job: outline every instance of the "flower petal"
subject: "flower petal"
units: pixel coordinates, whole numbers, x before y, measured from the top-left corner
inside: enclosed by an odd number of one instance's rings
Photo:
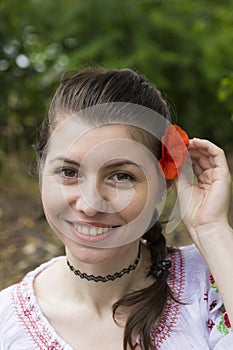
[[[177,125],[169,125],[166,130],[165,134],[162,138],[162,156],[159,162],[160,170],[163,176],[167,179],[173,179],[177,177],[181,168],[187,157],[188,152],[187,147],[189,143],[189,139],[187,133],[183,130]]]

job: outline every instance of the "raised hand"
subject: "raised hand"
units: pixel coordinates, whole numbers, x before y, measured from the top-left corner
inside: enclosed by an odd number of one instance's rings
[[[185,178],[184,175],[180,175],[181,178],[176,183],[180,202],[181,214],[185,212],[184,221],[192,236],[195,242],[196,235],[200,234],[204,235],[206,231],[212,229],[212,227],[229,225],[227,220],[229,207],[231,179],[226,159],[223,151],[218,147],[209,141],[196,138],[190,140],[188,149],[193,166],[193,170],[196,177],[196,183],[192,189],[192,196],[190,201],[190,185]]]
[[[233,302],[232,298],[233,290],[233,231],[228,222],[228,213],[230,197],[231,178],[225,156],[223,151],[211,142],[195,138],[191,140],[188,148],[192,162],[194,173],[196,177],[196,185],[192,186],[192,195],[190,200],[190,194],[191,186],[186,179],[184,175],[180,174],[180,179],[176,183],[180,203],[181,215],[183,214],[184,221],[194,242],[204,257],[214,277],[227,311],[232,326],[233,324]]]

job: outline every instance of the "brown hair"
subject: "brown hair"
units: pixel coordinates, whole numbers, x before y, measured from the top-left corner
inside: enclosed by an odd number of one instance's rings
[[[41,133],[41,138],[37,148],[38,158],[40,160],[45,149],[51,133],[59,117],[75,113],[86,108],[100,104],[112,102],[127,102],[147,107],[155,111],[161,115],[166,119],[170,119],[170,111],[168,106],[161,96],[160,92],[141,75],[129,69],[121,70],[88,70],[71,75],[64,76],[54,96],[50,106],[47,118],[42,126]],[[135,292],[130,292],[113,305],[113,316],[116,322],[116,311],[121,306],[134,307],[126,322],[124,338],[124,350],[126,350],[128,344],[133,350],[132,337],[136,332],[140,334],[142,342],[143,349],[147,350],[156,348],[151,342],[150,335],[151,328],[157,324],[162,314],[168,298],[174,298],[167,282],[167,275],[163,274],[157,278],[151,286]],[[158,262],[165,258],[168,252],[165,239],[162,233],[162,228],[158,221],[143,236],[150,251],[151,257],[151,266],[156,266]],[[161,144],[149,135],[141,130],[141,141],[146,144],[157,157],[160,153]]]

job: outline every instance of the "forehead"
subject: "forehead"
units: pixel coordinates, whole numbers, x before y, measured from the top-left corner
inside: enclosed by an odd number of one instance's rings
[[[141,164],[142,159],[145,158],[145,153],[149,153],[149,158],[151,158],[150,152],[139,142],[131,137],[129,130],[130,126],[121,124],[107,124],[95,127],[88,126],[79,120],[70,120],[69,122],[63,123],[58,126],[51,135],[48,145],[47,159],[49,160],[56,157],[74,159],[81,161],[85,157],[94,163],[98,160],[104,163],[114,158],[122,158],[134,161]]]
[[[95,127],[90,128],[83,133],[77,138],[77,136],[74,140],[73,146],[79,148],[81,151],[81,149],[85,150],[86,147],[88,151],[89,149],[96,146],[97,145],[103,144],[108,141],[111,140],[132,139],[126,126],[117,124],[114,124],[110,125],[103,125]]]
[[[128,130],[128,127],[122,124],[109,124],[98,126],[89,126],[79,120],[70,119],[65,121],[64,123],[60,123],[57,128],[53,131],[51,135],[48,143],[49,147],[49,151],[54,151],[62,149],[68,151],[72,148],[79,148],[79,150],[87,148],[87,150],[96,145],[108,140],[132,139]]]

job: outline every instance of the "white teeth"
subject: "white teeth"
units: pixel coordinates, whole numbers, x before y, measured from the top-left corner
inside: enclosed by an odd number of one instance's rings
[[[94,227],[91,227],[90,231],[89,229],[90,233],[89,234],[93,236],[97,235],[98,233],[98,229]]]
[[[104,230],[104,229],[100,227],[97,229],[97,234],[102,234],[103,232],[107,232],[102,230]],[[106,229],[105,228],[105,230],[106,230]]]
[[[112,229],[112,227],[105,227],[107,228],[102,227],[86,226],[84,225],[74,224],[76,230],[81,233],[86,235],[97,236],[95,235],[100,235]]]
[[[85,234],[89,234],[89,229],[88,228],[84,226],[83,228],[82,226],[82,233]]]

